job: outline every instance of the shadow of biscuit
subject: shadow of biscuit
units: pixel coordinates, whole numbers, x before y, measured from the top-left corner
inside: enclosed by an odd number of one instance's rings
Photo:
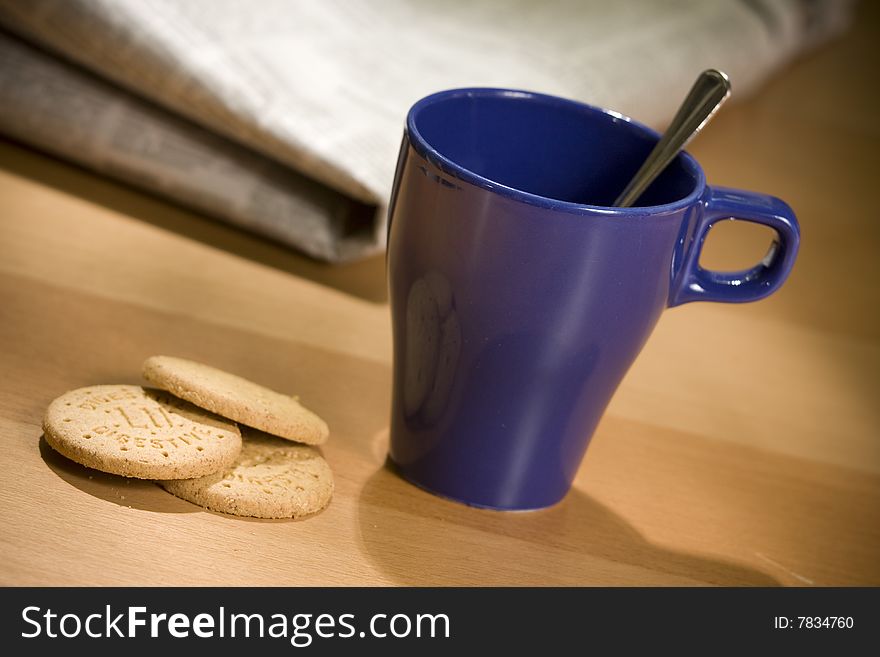
[[[124,477],[99,471],[79,464],[67,458],[56,451],[46,442],[45,437],[40,435],[39,448],[41,457],[46,464],[58,477],[79,490],[92,496],[120,506],[161,513],[193,513],[203,509],[168,494],[151,481]]]
[[[45,437],[40,435],[39,448],[41,457],[48,467],[60,478],[75,488],[94,497],[125,507],[160,513],[205,513],[232,521],[258,523],[287,523],[305,521],[320,515],[326,508],[314,514],[299,518],[265,519],[237,516],[213,511],[174,496],[150,480],[130,478],[103,472],[79,464],[67,458],[56,451],[46,442]]]

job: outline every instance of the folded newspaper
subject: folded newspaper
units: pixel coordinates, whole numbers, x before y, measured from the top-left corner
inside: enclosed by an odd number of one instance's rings
[[[792,57],[841,30],[849,19],[851,3],[831,0],[543,0],[358,0],[261,0],[257,3],[223,0],[0,0],[0,132],[301,250],[317,258],[340,263],[378,252],[384,247],[387,202],[406,110],[416,99],[440,89],[468,86],[499,86],[547,92],[606,106],[662,128],[700,70],[713,66],[727,71],[740,98]]]

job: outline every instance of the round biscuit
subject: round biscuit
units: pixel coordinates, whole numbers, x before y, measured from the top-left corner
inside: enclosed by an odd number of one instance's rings
[[[241,436],[237,425],[175,397],[164,391],[129,385],[99,385],[69,391],[50,403],[43,421],[44,436],[48,444],[64,456],[83,465],[109,473],[144,479],[181,479],[203,476],[222,469],[234,461],[241,449]]]
[[[269,519],[300,518],[317,513],[329,504],[334,489],[333,476],[328,464],[317,450],[309,446],[295,444],[267,434],[251,431],[245,433],[242,450],[236,462],[222,471],[201,478],[156,482],[166,490],[177,497],[214,511],[241,516]]]
[[[240,423],[289,440],[309,444],[320,444],[326,441],[329,435],[329,429],[325,421],[302,405],[294,398],[274,391],[243,378],[207,365],[176,357],[154,356],[147,359],[143,366],[143,376],[153,384],[200,407]]]

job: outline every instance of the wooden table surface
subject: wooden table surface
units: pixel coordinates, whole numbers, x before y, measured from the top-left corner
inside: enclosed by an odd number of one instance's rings
[[[338,268],[316,264],[268,243],[15,144],[0,144],[0,584],[201,585],[547,584],[628,585],[880,585],[880,330],[877,283],[880,224],[872,197],[876,192],[880,139],[868,57],[876,59],[877,9],[868,6],[852,32],[780,73],[755,97],[727,107],[692,148],[712,182],[770,192],[787,199],[799,214],[804,235],[800,259],[787,285],[769,300],[747,305],[691,304],[667,312],[613,400],[566,500],[550,510],[516,515],[471,509],[429,495],[400,480],[384,467],[388,430],[391,350],[382,258]],[[300,397],[328,420],[333,434],[323,450],[337,477],[336,496],[327,511],[307,521],[255,521],[213,514],[169,495],[154,485],[90,471],[55,454],[41,438],[40,419],[50,399],[71,388],[98,383],[138,383],[141,360],[156,353],[180,355],[215,364]],[[726,225],[711,238],[705,260],[716,266],[742,266],[763,256],[766,234]]]

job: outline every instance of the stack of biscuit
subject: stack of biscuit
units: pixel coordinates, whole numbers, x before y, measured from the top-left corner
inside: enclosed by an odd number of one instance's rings
[[[175,357],[155,356],[144,361],[143,376],[159,389],[128,385],[104,385],[69,391],[49,404],[42,426],[47,443],[67,458],[97,470],[128,477],[153,480],[173,495],[214,511],[257,518],[299,518],[315,514],[328,505],[333,493],[333,476],[327,463],[314,447],[328,440],[329,428],[321,418],[301,405],[297,398],[283,395],[240,377],[199,363]]]

